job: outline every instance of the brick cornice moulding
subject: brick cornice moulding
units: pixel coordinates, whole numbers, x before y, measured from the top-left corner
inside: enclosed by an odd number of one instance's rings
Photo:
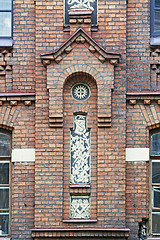
[[[51,239],[55,238],[57,239],[66,238],[66,237],[70,239],[70,238],[81,237],[89,237],[102,238],[104,239],[104,236],[107,240],[108,236],[110,240],[112,238],[115,239],[115,238],[118,240],[122,239],[124,240],[128,238],[130,229],[126,228],[105,228],[107,229],[101,228],[86,228],[88,229],[82,228],[84,229],[79,228],[75,229],[71,228],[72,229],[32,229],[32,237],[35,238],[43,237],[44,238],[51,238]]]
[[[62,56],[64,53],[67,54],[72,50],[71,44],[75,41],[78,43],[84,43],[86,40],[89,44],[90,46],[89,48],[89,52],[90,50],[93,54],[96,50],[99,55],[99,61],[104,62],[107,60],[110,60],[110,63],[114,65],[117,65],[119,61],[121,54],[121,53],[117,51],[118,52],[108,51],[106,50],[95,41],[92,37],[88,35],[88,33],[83,30],[85,29],[80,28],[75,32],[74,32],[72,36],[65,42],[56,50],[51,52],[45,52],[41,54],[41,58],[43,62],[44,65],[48,65],[54,60],[57,64],[62,60]],[[69,51],[67,50],[70,49]]]
[[[130,105],[134,105],[138,103],[138,100],[141,101],[143,100],[143,104],[152,104],[152,101],[157,101],[158,104],[160,104],[160,90],[156,90],[158,91],[131,91],[126,93],[126,98],[129,102]]]
[[[152,91],[148,90],[145,90],[141,91],[127,91],[126,95],[129,96],[146,96],[159,95],[160,97],[160,90]]]
[[[10,97],[25,96],[35,96],[35,92],[3,92],[5,93],[0,93],[0,97]]]
[[[11,91],[13,92],[8,92],[0,93],[0,106],[4,105],[3,104],[3,102],[7,102],[7,101],[13,106],[18,104],[11,104],[14,102],[24,102],[24,105],[29,106],[35,101],[35,92],[15,92]]]

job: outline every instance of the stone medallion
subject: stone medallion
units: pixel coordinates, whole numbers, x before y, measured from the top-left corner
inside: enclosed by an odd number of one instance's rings
[[[77,101],[83,101],[87,100],[90,96],[90,89],[88,85],[83,83],[78,83],[74,85],[71,90],[71,94],[74,100],[75,99]]]

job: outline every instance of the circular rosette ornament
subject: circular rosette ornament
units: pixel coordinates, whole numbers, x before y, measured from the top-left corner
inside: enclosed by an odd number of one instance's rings
[[[83,83],[78,83],[74,85],[71,90],[71,94],[73,98],[74,99],[78,101],[83,101],[87,100],[90,96],[90,89],[88,85]]]

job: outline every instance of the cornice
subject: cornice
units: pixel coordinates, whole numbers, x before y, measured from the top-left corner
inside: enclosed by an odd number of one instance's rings
[[[71,228],[69,229],[32,229],[32,237],[34,238],[41,237],[45,238],[45,236],[48,240],[48,237],[52,239],[54,238],[59,239],[68,237],[72,238],[79,237],[90,237],[101,238],[103,239],[107,237],[115,237],[119,239],[126,239],[129,235],[129,233],[130,229],[126,228],[85,228],[81,228],[75,229]]]
[[[2,106],[4,102],[9,102],[11,106],[15,106],[19,103],[17,102],[24,102],[24,105],[29,106],[35,101],[35,92],[24,92],[12,91],[10,92],[6,92],[0,93],[0,106]]]
[[[139,102],[141,102],[145,105],[151,105],[154,101],[154,103],[157,102],[159,106],[160,104],[160,90],[154,90],[156,91],[150,90],[144,90],[140,91],[128,91],[126,94],[126,98],[130,105],[135,105]]]
[[[20,96],[18,97],[27,96],[35,96],[35,92],[3,92],[5,93],[0,93],[0,97],[15,97]]]
[[[148,91],[142,90],[144,91],[128,91],[126,94],[127,101],[128,100],[160,100],[160,90],[153,91],[149,90]]]
[[[150,90],[143,90],[141,91],[129,91],[125,94],[128,96],[146,96],[149,95],[147,96],[156,95],[160,95],[160,90],[154,90],[156,91]]]
[[[99,53],[99,60],[102,62],[104,62],[109,59],[111,63],[111,64],[115,65],[119,62],[118,61],[120,58],[121,53],[117,51],[118,52],[110,51],[106,50],[95,41],[84,29],[80,28],[75,32],[73,33],[71,37],[60,46],[57,50],[49,52],[45,52],[41,54],[41,58],[44,64],[45,65],[49,65],[53,60],[57,63],[59,63],[62,59],[61,55],[65,53],[67,54],[72,51],[72,47],[71,46],[74,41],[75,41],[78,43],[84,43],[85,41],[88,42],[89,46],[89,48],[88,48],[90,52],[95,53],[95,52]]]

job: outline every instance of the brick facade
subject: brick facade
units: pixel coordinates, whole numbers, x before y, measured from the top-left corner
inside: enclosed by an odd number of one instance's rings
[[[27,239],[81,239],[92,239],[138,240],[139,225],[145,218],[148,236],[150,229],[149,200],[150,187],[149,180],[150,168],[149,159],[138,158],[127,160],[126,149],[150,149],[150,131],[160,128],[160,93],[159,66],[160,49],[157,45],[154,49],[150,45],[150,0],[140,0],[98,1],[98,26],[91,26],[91,11],[78,10],[70,12],[70,27],[64,26],[64,2],[56,0],[13,0],[13,47],[0,47],[0,128],[12,132],[12,151],[17,150],[22,154],[11,159],[10,224],[10,231],[9,236],[0,237],[2,239],[22,240]],[[70,183],[70,135],[76,113],[87,116],[87,128],[90,132],[91,150],[90,174],[91,180],[88,184],[75,185]],[[90,200],[90,219],[71,219],[70,214],[70,196],[87,196]],[[71,94],[71,90],[75,83],[83,83],[89,85],[91,92],[90,97],[85,101],[74,100]],[[31,151],[35,149],[35,158],[21,153],[23,149]]]

